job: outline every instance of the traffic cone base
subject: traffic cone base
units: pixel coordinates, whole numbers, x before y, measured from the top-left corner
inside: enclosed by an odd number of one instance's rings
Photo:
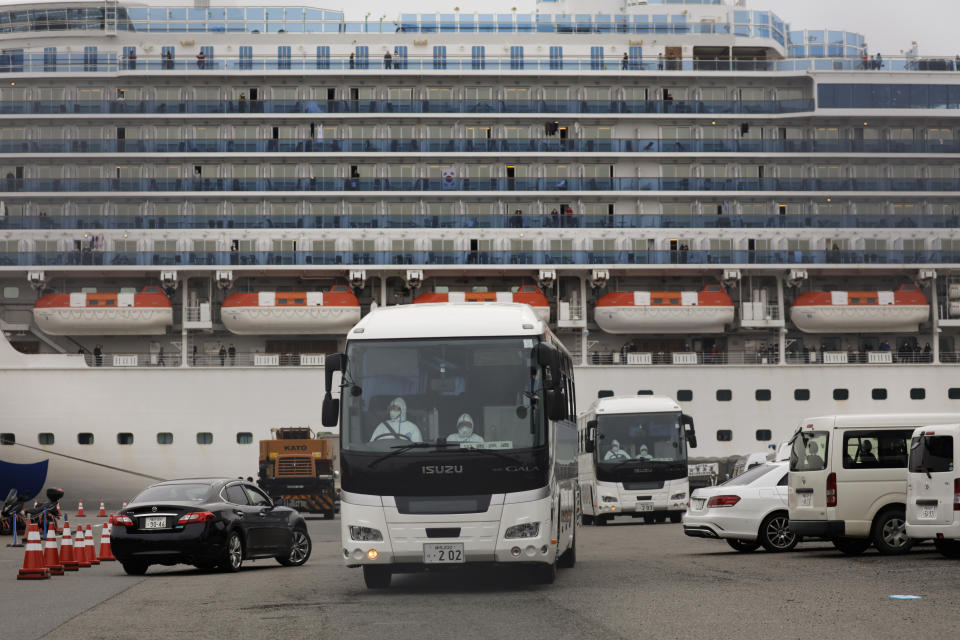
[[[113,556],[110,544],[110,536],[112,527],[109,523],[102,526],[100,545],[98,559],[101,561],[114,561],[117,559]]]
[[[58,548],[55,528],[52,521],[48,524],[47,537],[44,546],[44,565],[50,571],[51,575],[64,575],[64,569],[59,558]]]
[[[105,510],[105,505],[103,501],[100,501],[98,513],[97,512],[96,517],[107,517],[107,514]]]
[[[38,528],[36,524],[30,523],[27,529],[27,542],[25,546],[25,555],[23,567],[19,570],[17,580],[25,580],[50,579],[50,572],[44,565],[42,544]]]

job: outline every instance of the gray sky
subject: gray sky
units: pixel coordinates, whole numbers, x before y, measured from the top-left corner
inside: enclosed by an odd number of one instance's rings
[[[900,51],[909,49],[912,40],[917,40],[922,55],[954,56],[960,52],[960,45],[956,33],[960,23],[960,0],[818,0],[747,0],[748,9],[772,10],[795,28],[827,28],[864,33],[871,51],[879,51],[888,55],[899,55]],[[401,3],[391,0],[370,0],[351,5],[340,6],[335,0],[326,0],[330,9],[345,8],[347,20],[359,20],[368,12],[377,17],[384,14],[394,18],[401,12],[422,13],[437,11],[451,11],[457,5],[464,11],[508,11],[515,6],[520,11],[534,11],[534,0],[484,0],[480,2],[469,0],[405,0]]]

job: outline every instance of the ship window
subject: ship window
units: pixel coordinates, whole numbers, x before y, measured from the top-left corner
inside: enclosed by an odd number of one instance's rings
[[[728,389],[718,389],[716,392],[716,397],[717,401],[732,401],[732,391]]]
[[[871,395],[873,400],[887,400],[887,390],[884,388],[874,388]]]
[[[868,297],[867,300],[867,304],[876,304],[877,300],[875,297]]]
[[[852,304],[859,304],[860,302],[860,298],[858,297],[852,297],[849,299],[849,303]]]
[[[236,435],[236,439],[237,443],[243,445],[248,444],[252,444],[253,440],[253,434],[249,432],[238,432]]]
[[[948,399],[955,400],[960,399],[960,388],[950,388],[948,391]]]
[[[117,433],[117,441],[119,445],[132,445],[134,440],[134,434],[127,432]]]
[[[113,306],[115,302],[114,300],[106,300],[105,303],[106,306]]]
[[[924,400],[926,394],[924,388],[911,388],[910,393],[910,398],[913,400]]]
[[[285,298],[278,298],[277,301],[278,305],[286,305],[287,303],[287,299]]]
[[[717,440],[721,442],[728,442],[732,441],[732,437],[733,433],[732,430],[726,429],[721,429],[716,432]]]
[[[19,297],[19,287],[4,287],[3,292],[3,297],[7,299],[15,299]]]
[[[0,433],[0,445],[14,445],[16,441],[15,434],[11,433]]]
[[[661,304],[663,303],[663,299],[661,298],[653,298],[652,301],[653,304]]]
[[[676,298],[670,298],[670,304],[674,305],[678,305],[680,304],[680,300]]]
[[[78,433],[77,440],[79,445],[94,445],[94,435],[91,433]]]
[[[844,388],[837,388],[833,390],[833,399],[838,401],[847,400],[849,399],[849,390]]]
[[[796,401],[810,401],[810,393],[809,389],[795,389],[794,393],[794,397]]]
[[[97,306],[99,302],[98,300],[92,299],[90,300],[88,300],[88,306]]]
[[[755,434],[757,442],[758,441],[764,442],[772,440],[772,431],[769,429],[758,429]]]
[[[692,390],[677,390],[677,400],[686,402],[688,401],[692,401],[693,397],[693,394]]]
[[[207,445],[212,444],[213,440],[213,434],[209,432],[198,432],[196,437],[197,439],[197,443],[201,445]]]
[[[637,395],[640,396],[650,396],[654,395],[654,394],[653,390],[648,390],[642,389],[637,391]]]
[[[173,443],[173,434],[169,432],[158,432],[156,438],[158,444],[163,445],[169,445]]]
[[[45,432],[38,434],[38,443],[41,445],[53,445],[55,441],[55,437],[53,433]]]
[[[771,389],[757,389],[755,392],[755,399],[758,401],[771,401]]]
[[[305,303],[305,299],[303,298],[295,298],[294,300],[295,304],[300,305],[306,304]]]

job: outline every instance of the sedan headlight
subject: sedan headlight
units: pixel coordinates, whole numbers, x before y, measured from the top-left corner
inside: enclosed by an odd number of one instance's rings
[[[676,493],[671,495],[670,500],[684,500],[686,497],[686,492],[682,492],[680,493]]]
[[[532,522],[512,526],[507,528],[505,532],[505,538],[532,538],[538,536],[540,524],[539,522]]]
[[[617,502],[617,498],[614,496],[603,496],[602,499],[603,502]]]
[[[382,533],[377,529],[361,526],[349,526],[349,532],[351,540],[358,541],[383,541]]]

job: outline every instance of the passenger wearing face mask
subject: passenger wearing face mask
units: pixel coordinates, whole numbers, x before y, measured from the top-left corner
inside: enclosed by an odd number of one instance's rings
[[[420,427],[406,419],[406,404],[402,398],[396,397],[388,407],[388,418],[379,424],[371,436],[370,441],[396,439],[406,442],[422,442]]]
[[[484,443],[484,439],[479,435],[474,432],[474,424],[470,414],[464,413],[459,418],[457,424],[457,431],[446,438],[447,443],[459,443],[480,444]]]
[[[647,460],[652,459],[652,455],[649,454],[647,444],[641,444],[639,452],[637,456],[638,459],[643,459]]]
[[[611,447],[605,455],[604,461],[630,460],[630,456],[627,452],[620,448],[619,440],[614,439],[611,443]]]

